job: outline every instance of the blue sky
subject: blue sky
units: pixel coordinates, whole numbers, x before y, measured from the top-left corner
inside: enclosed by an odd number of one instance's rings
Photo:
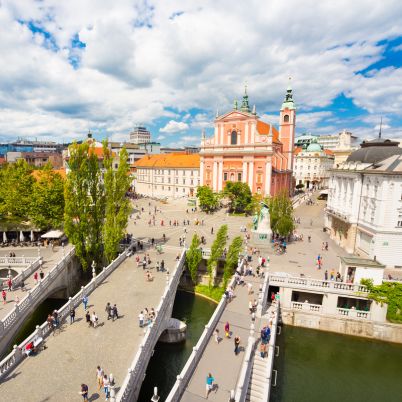
[[[151,129],[154,139],[168,145],[183,145],[198,144],[202,128],[211,134],[216,110],[222,113],[229,111],[235,98],[241,99],[247,81],[250,104],[255,104],[262,119],[277,124],[279,111],[290,76],[297,106],[297,135],[306,132],[329,135],[346,128],[363,139],[377,136],[379,123],[382,117],[384,136],[402,138],[402,3],[395,0],[385,0],[380,4],[359,0],[352,3],[345,0],[316,2],[312,0],[283,2],[274,0],[268,3],[255,0],[235,3],[228,0],[198,2],[194,0],[182,1],[123,0],[111,3],[107,0],[62,2],[55,0],[3,0],[0,10],[0,51],[3,72],[0,76],[0,141],[8,141],[20,137],[67,141],[83,138],[90,128],[98,138],[107,137],[114,140],[125,140],[133,126],[140,123]]]

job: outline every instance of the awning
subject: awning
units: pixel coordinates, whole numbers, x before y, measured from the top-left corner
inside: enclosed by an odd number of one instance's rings
[[[54,239],[59,239],[64,236],[64,233],[62,231],[58,230],[52,230],[48,232],[41,236],[41,238]]]

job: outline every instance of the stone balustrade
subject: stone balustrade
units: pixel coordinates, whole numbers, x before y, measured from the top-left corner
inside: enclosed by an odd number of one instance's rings
[[[136,400],[142,383],[144,374],[148,365],[149,359],[158,340],[161,334],[168,324],[175,297],[176,292],[183,270],[185,262],[185,250],[183,250],[174,272],[171,278],[167,277],[167,282],[165,290],[160,302],[156,310],[156,316],[151,325],[147,327],[146,333],[135,356],[124,381],[116,397],[116,401],[121,402]]]
[[[371,319],[371,315],[370,312],[353,309],[341,308],[338,307],[337,309],[337,313],[342,316],[353,318],[364,319],[370,320]]]
[[[6,257],[0,257],[0,266],[9,266],[13,267],[18,266],[22,266],[29,265],[35,262],[35,260],[39,257],[23,257],[25,256],[17,257],[8,257],[4,256]]]
[[[178,402],[181,398],[197,366],[217,324],[218,323],[227,304],[225,295],[223,296],[206,326],[191,354],[181,372],[177,377],[177,379],[166,400],[166,402]],[[229,286],[236,287],[235,278],[233,277],[229,285]],[[238,269],[242,270],[244,261],[243,261]]]
[[[59,318],[60,322],[66,319],[69,315],[71,308],[75,308],[81,303],[84,295],[88,295],[94,291],[114,270],[118,266],[124,261],[128,253],[131,253],[131,247],[129,247],[106,267],[73,297],[70,297],[68,302],[58,310]],[[66,255],[45,277],[15,308],[6,319],[3,327],[3,331],[7,329],[7,326],[11,325],[20,312],[31,302],[42,293],[43,288],[47,286],[64,267],[66,263],[70,259],[75,255],[75,248],[72,248]],[[50,334],[51,330],[45,321],[41,326],[37,326],[35,331],[30,335],[19,345],[14,345],[13,351],[0,362],[0,380],[12,370],[17,365],[22,361],[25,356],[23,352],[26,345],[37,337],[45,338]]]
[[[318,312],[322,312],[322,306],[320,305],[304,302],[305,303],[296,302],[292,302],[291,304],[291,308],[295,310],[304,311]]]
[[[36,257],[32,263],[25,269],[22,272],[12,279],[12,283],[13,289],[20,287],[22,282],[24,282],[27,278],[31,276],[33,272],[34,272],[41,266],[43,261],[42,257]]]
[[[352,294],[356,295],[357,293],[361,294],[366,297],[369,292],[366,286],[362,285],[342,282],[320,280],[318,279],[306,278],[287,276],[274,275],[270,275],[269,281],[271,285],[283,287],[290,287],[296,289],[301,289],[313,291],[322,291],[330,293],[345,294]]]

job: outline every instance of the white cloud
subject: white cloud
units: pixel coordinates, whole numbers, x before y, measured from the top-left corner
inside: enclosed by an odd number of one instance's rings
[[[168,133],[168,134],[180,132],[187,130],[189,127],[188,123],[171,120],[164,126],[164,127],[159,130],[161,132]]]
[[[226,0],[218,1],[206,0],[201,8],[198,1],[156,0],[152,2],[125,0],[112,3],[108,0],[94,2],[46,0],[35,2],[28,0],[3,0],[0,9],[0,48],[2,71],[0,77],[0,137],[7,138],[30,134],[44,137],[66,139],[83,135],[90,126],[110,136],[127,135],[134,122],[153,123],[162,116],[172,119],[160,132],[172,133],[211,127],[216,108],[222,113],[230,109],[234,98],[242,96],[243,84],[247,79],[251,104],[256,103],[258,113],[268,112],[266,120],[277,124],[278,117],[272,114],[280,108],[289,74],[293,77],[295,99],[299,108],[298,123],[313,126],[326,117],[315,115],[302,117],[302,111],[309,112],[312,108],[329,106],[334,97],[343,92],[352,98],[355,103],[373,113],[385,112],[398,115],[402,107],[402,68],[376,71],[367,76],[355,76],[356,72],[381,59],[384,48],[378,41],[402,35],[402,29],[397,16],[402,14],[402,2],[391,0],[370,4],[370,12],[361,12],[368,6],[365,0],[322,1],[318,4],[314,0],[282,2],[274,1],[269,6],[258,0],[236,3]],[[46,48],[47,39],[40,32],[33,34],[26,25],[17,21],[33,21],[53,37],[58,49]],[[87,47],[81,49],[71,48],[71,41],[76,35]],[[78,68],[73,68],[68,62],[72,55],[78,58]],[[193,118],[188,113],[190,109],[202,111]],[[23,123],[17,117],[28,117]],[[179,115],[185,115],[180,123]]]
[[[401,44],[397,46],[396,46],[391,49],[392,51],[397,52],[402,51],[402,44]]]

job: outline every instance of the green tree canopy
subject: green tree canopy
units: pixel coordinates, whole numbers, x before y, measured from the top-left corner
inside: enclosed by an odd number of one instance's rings
[[[197,193],[196,195],[198,199],[199,205],[201,209],[202,210],[206,212],[211,212],[217,209],[219,205],[219,196],[218,194],[213,192],[211,188],[207,186],[201,186],[197,188]]]
[[[251,191],[247,183],[239,182],[232,182],[228,181],[222,194],[229,198],[230,204],[230,211],[237,213],[243,213],[250,210],[251,205],[253,200]]]
[[[286,192],[282,192],[278,194],[265,200],[269,207],[270,213],[270,217],[271,229],[282,236],[287,236],[291,234],[294,229],[293,212],[293,207],[292,202]]]
[[[16,163],[8,164],[1,170],[0,179],[0,214],[6,215],[16,219],[17,220],[29,220],[29,215],[32,197],[32,192],[34,181],[32,174],[32,167],[24,160],[18,160]]]
[[[70,170],[65,183],[65,201],[64,228],[69,239],[76,248],[76,254],[79,258],[84,271],[90,266],[93,260],[98,264],[102,261],[102,229],[105,207],[105,196],[101,173],[98,158],[93,149],[94,147],[85,142],[81,144],[73,143],[69,148],[69,158],[68,163]]]
[[[129,173],[128,154],[124,146],[119,155],[119,162],[117,170],[113,168],[113,156],[111,151],[108,147],[107,141],[103,142],[104,167],[106,171],[104,175],[105,199],[105,221],[103,227],[103,231],[104,251],[107,261],[110,262],[117,256],[119,249],[119,244],[125,233],[126,228],[130,211],[130,204],[129,199],[125,196],[129,189],[131,180]]]
[[[225,290],[230,278],[234,274],[234,270],[237,266],[239,254],[241,251],[243,241],[241,236],[236,236],[233,240],[229,247],[226,257],[224,268],[223,287]]]
[[[48,165],[38,172],[37,178],[33,184],[32,191],[30,209],[30,215],[32,223],[38,228],[43,229],[58,228],[62,226],[64,214],[64,180],[59,173],[52,170],[51,165]]]
[[[193,283],[196,284],[197,282],[197,274],[199,265],[202,260],[202,252],[200,248],[199,249],[200,243],[200,239],[197,234],[194,234],[192,240],[191,244],[189,248],[186,253],[186,259],[187,267],[190,273]]]
[[[212,285],[212,280],[213,276],[216,271],[218,259],[222,256],[227,240],[227,233],[228,229],[227,225],[222,225],[218,231],[215,239],[211,247],[211,254],[209,259],[207,263],[207,269],[209,276],[209,287],[213,286]]]

